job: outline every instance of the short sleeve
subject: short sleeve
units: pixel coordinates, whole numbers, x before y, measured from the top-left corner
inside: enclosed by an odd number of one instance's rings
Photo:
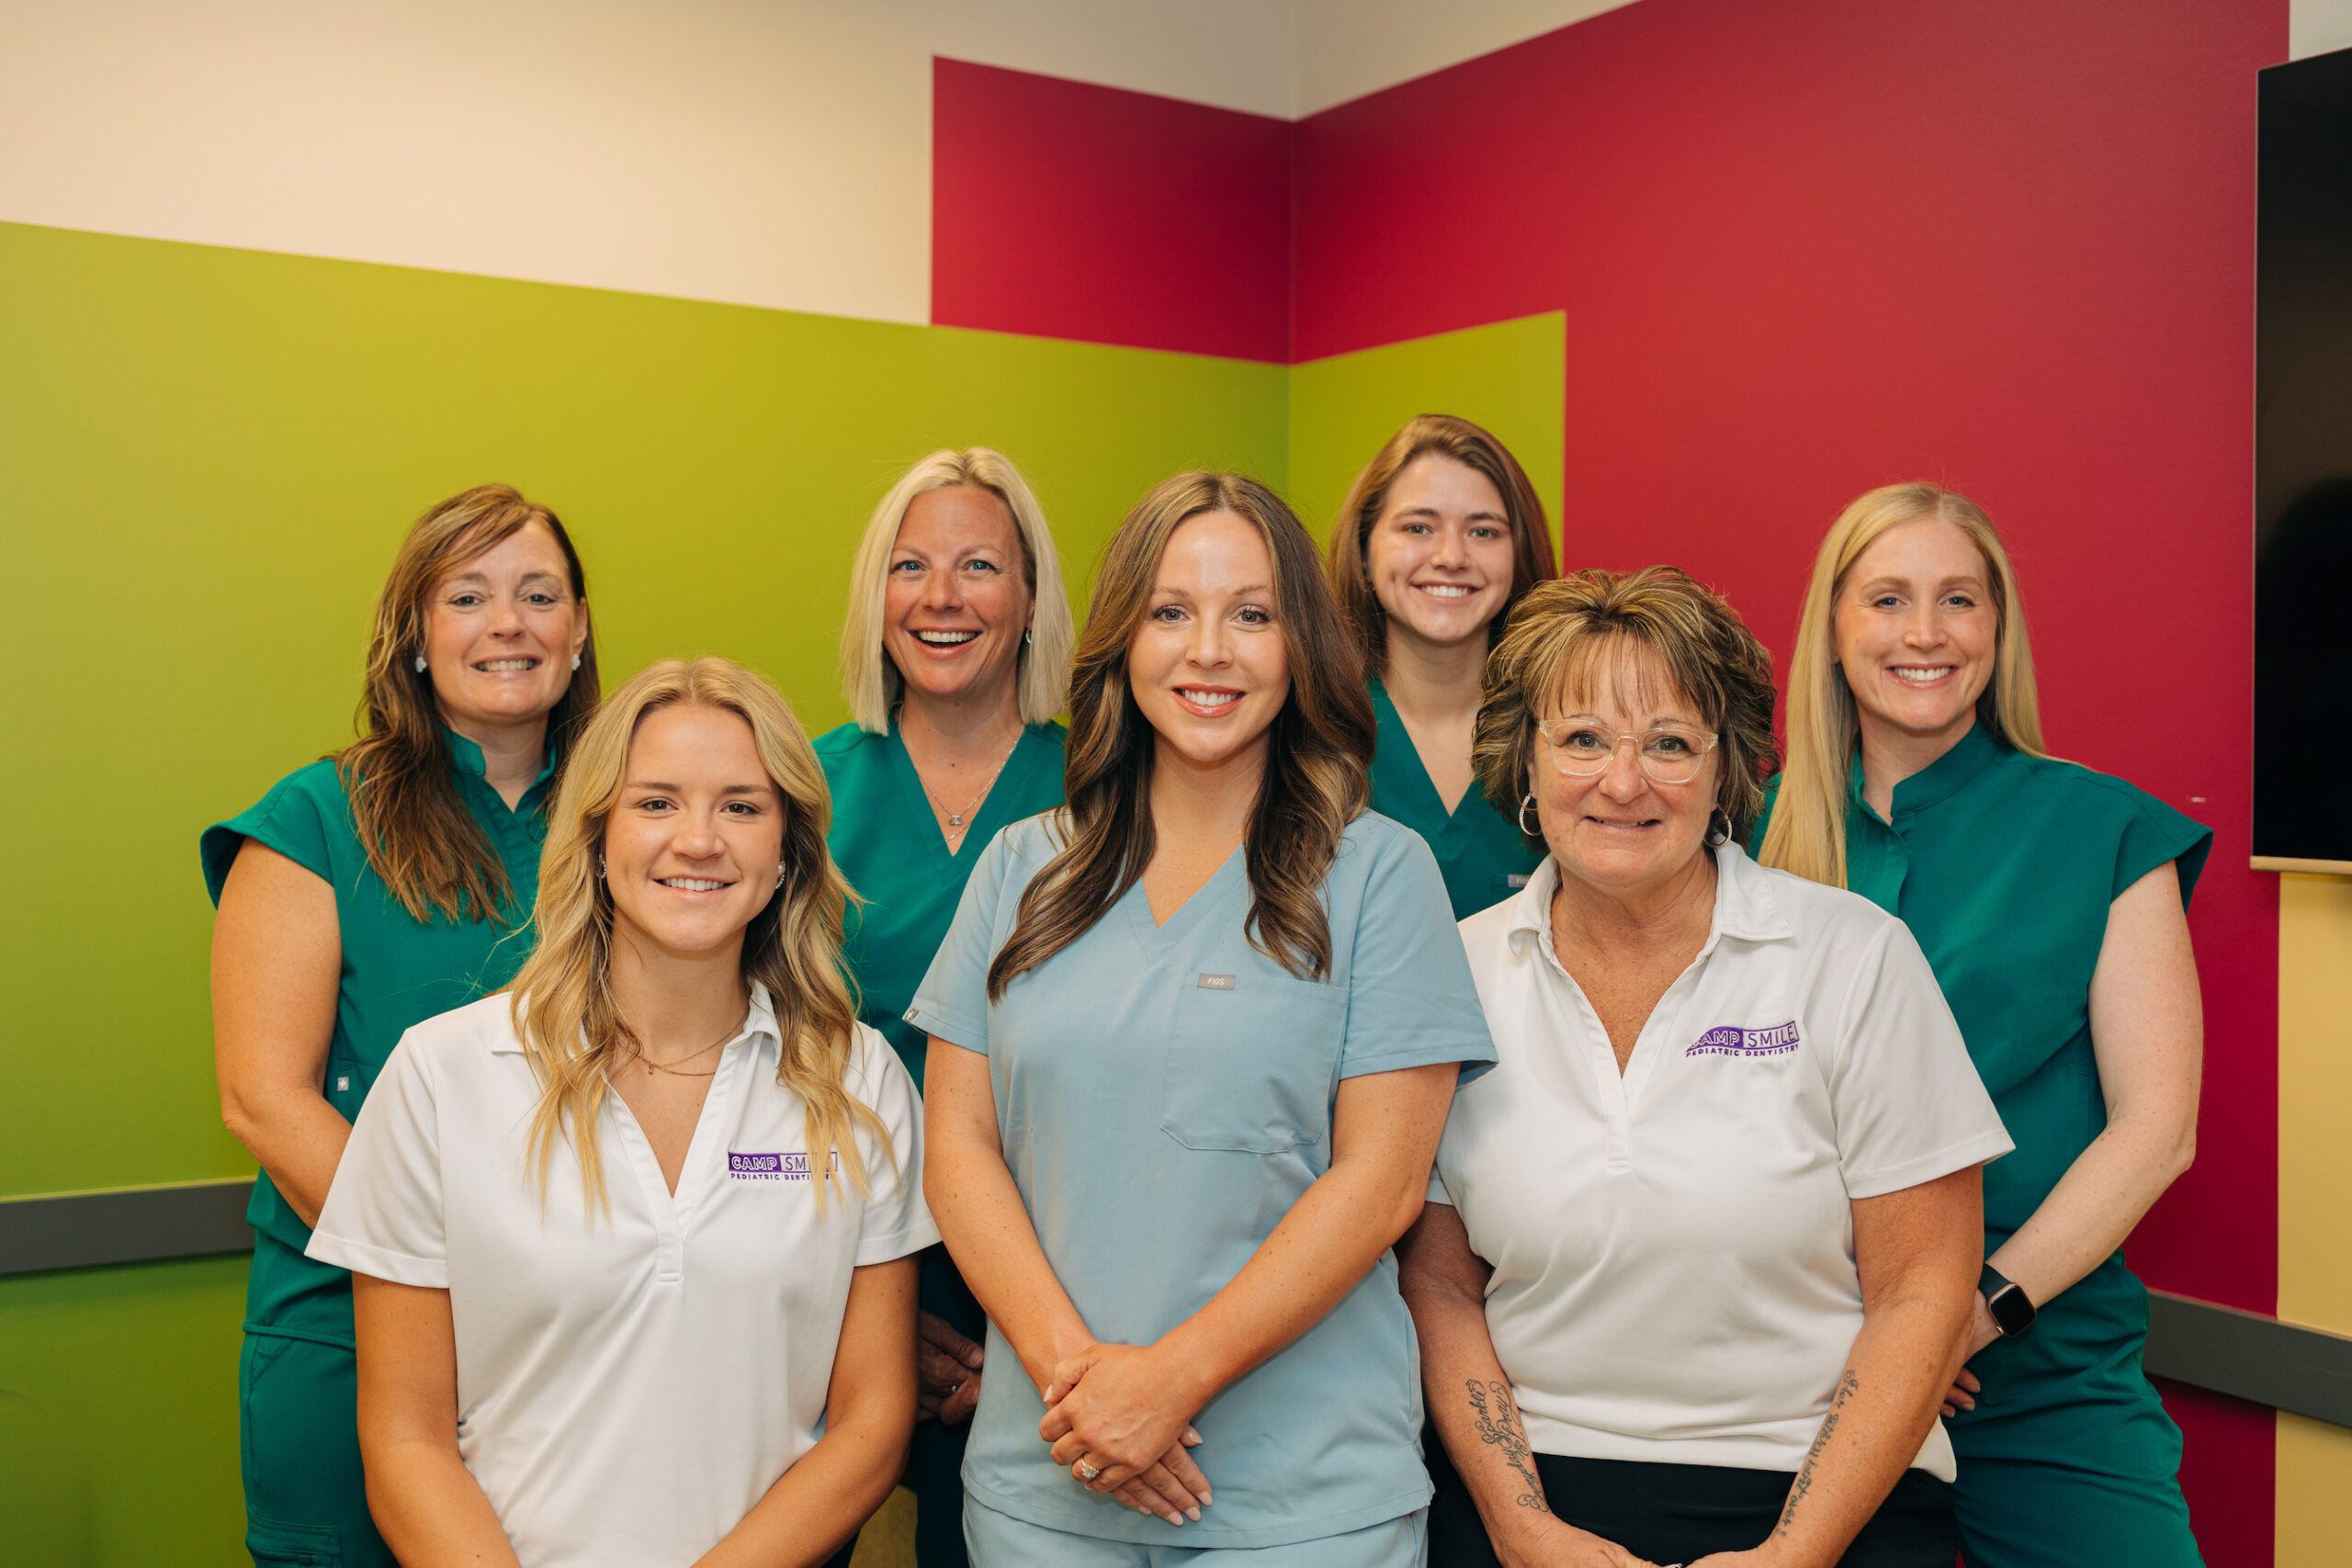
[[[1362,896],[1349,976],[1348,1021],[1338,1073],[1340,1078],[1449,1062],[1463,1064],[1461,1082],[1468,1082],[1493,1064],[1496,1055],[1440,869],[1428,847],[1418,836],[1397,829],[1389,835],[1355,840],[1349,849],[1374,855]]]
[[[312,1258],[390,1281],[421,1287],[448,1289],[438,1120],[434,1086],[424,1055],[405,1039],[395,1048],[359,1112],[306,1251]]]
[[[345,807],[331,761],[310,764],[276,784],[258,803],[236,817],[206,829],[200,839],[199,851],[208,890],[216,907],[231,869],[246,839],[255,840],[333,884],[332,851]]]
[[[954,919],[905,1015],[905,1021],[930,1034],[983,1055],[988,1054],[988,971],[998,949],[997,927],[1009,880],[1023,864],[1012,840],[1024,825],[1017,824],[1000,831],[985,850],[966,885]]]
[[[882,1036],[864,1024],[856,1026],[861,1080],[854,1090],[882,1121],[888,1138],[888,1158],[868,1128],[863,1138],[869,1186],[854,1264],[861,1267],[902,1258],[937,1243],[941,1238],[922,1197],[922,1109],[910,1074]]]
[[[2187,907],[2213,842],[2213,831],[2162,801],[2126,784],[2132,797],[2118,847],[2111,900],[2166,862],[2177,862],[2183,906]]]
[[[1859,966],[1840,1037],[1830,1045],[1828,1083],[1843,1179],[1850,1199],[1875,1197],[1916,1186],[2007,1153],[2013,1145],[1984,1088],[1927,960],[1907,928],[1889,919]]]

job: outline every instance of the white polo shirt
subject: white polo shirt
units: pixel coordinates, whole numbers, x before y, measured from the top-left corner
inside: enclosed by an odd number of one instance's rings
[[[527,1132],[540,1089],[510,1021],[510,997],[498,994],[416,1025],[402,1037],[357,1118],[308,1255],[381,1280],[449,1290],[456,1334],[459,1450],[526,1568],[662,1568],[688,1563],[725,1535],[819,1437],[853,1269],[908,1256],[939,1239],[921,1197],[920,1103],[907,1073],[878,1032],[859,1024],[845,1083],[888,1127],[888,1144],[858,1131],[873,1196],[836,1182],[821,1220],[815,1210],[801,1100],[775,1081],[779,1041],[768,994],[756,986],[744,1032],[724,1047],[673,1198],[644,1134],[617,1095],[607,1097],[598,1130],[611,1213],[589,1216],[576,1159],[560,1144],[542,1205],[527,1156]]]
[[[1808,1450],[1863,1319],[1849,1202],[1905,1189],[1996,1156],[2012,1147],[1922,953],[1905,927],[1860,897],[1758,866],[1733,844],[1717,851],[1717,897],[1706,945],[1653,1010],[1622,1077],[1605,1028],[1551,947],[1548,910],[1560,874],[1548,858],[1521,894],[1460,923],[1499,1060],[1494,1071],[1456,1092],[1429,1197],[1457,1207],[1475,1253],[1493,1265],[1486,1318],[1536,1451],[1559,1455],[1795,1472]],[[1939,1422],[1913,1463],[1949,1481],[1955,1472],[1951,1442]]]

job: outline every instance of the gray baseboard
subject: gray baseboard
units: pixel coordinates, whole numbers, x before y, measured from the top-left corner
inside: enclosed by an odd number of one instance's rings
[[[2151,1292],[2151,1326],[2143,1364],[2148,1373],[2340,1426],[2352,1427],[2352,1337],[2163,1292]]]
[[[249,1251],[254,1240],[244,1214],[253,1186],[251,1178],[223,1180],[0,1200],[0,1276],[71,1269],[175,1259]]]

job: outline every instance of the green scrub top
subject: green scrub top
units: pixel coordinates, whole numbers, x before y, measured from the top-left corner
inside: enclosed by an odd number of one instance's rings
[[[1859,758],[1852,772],[1846,828],[1848,886],[1906,922],[1928,956],[2016,1149],[1984,1170],[1987,1255],[2025,1222],[2107,1123],[2088,1019],[2088,992],[2113,899],[2152,870],[2176,862],[2185,904],[2212,844],[2211,830],[2127,782],[2068,762],[2027,757],[1977,724],[1935,763],[1895,785],[1891,818],[1883,818],[1863,800]],[[2027,1460],[2169,1483],[2178,1458],[2178,1437],[2139,1367],[2147,1322],[2146,1292],[2118,1252],[2043,1309],[2032,1332],[2018,1341],[1996,1341],[1970,1363],[1985,1383],[1978,1407],[1949,1422],[1966,1488],[1971,1459]]]
[[[1518,826],[1487,800],[1476,781],[1449,814],[1429,776],[1412,739],[1380,679],[1374,677],[1369,683],[1377,721],[1376,749],[1371,773],[1371,808],[1419,834],[1436,856],[1453,915],[1457,920],[1504,901],[1527,884],[1545,852],[1529,847]]]
[[[921,1089],[928,1035],[903,1017],[947,932],[973,866],[999,829],[1063,804],[1065,729],[1055,722],[1027,726],[967,829],[958,852],[950,853],[900,733],[895,706],[887,735],[846,724],[820,737],[814,744],[833,803],[828,850],[864,903],[849,911],[842,959],[860,992],[860,1018],[888,1039]]]
[[[342,952],[335,1021],[325,1068],[323,1097],[347,1122],[354,1119],[388,1056],[408,1027],[503,987],[529,952],[528,913],[536,897],[547,803],[555,773],[553,755],[514,810],[486,781],[482,751],[474,742],[445,729],[457,787],[508,874],[514,901],[500,921],[416,920],[368,864],[345,792],[331,760],[313,762],[285,777],[248,811],[205,829],[199,844],[204,874],[215,904],[244,840],[254,839],[322,877],[334,891]],[[244,1327],[248,1331],[353,1346],[349,1273],[304,1256],[311,1231],[263,1172],[255,1183],[247,1215],[256,1233]]]
[[[1467,961],[1427,845],[1396,824],[1367,812],[1350,824],[1320,888],[1332,950],[1329,980],[1304,981],[1252,944],[1247,856],[1239,849],[1161,926],[1138,881],[1066,947],[989,998],[987,970],[1014,928],[1023,893],[1060,847],[1049,818],[1014,823],[988,846],[910,1011],[927,1032],[987,1056],[1005,1157],[1049,1265],[1092,1334],[1105,1341],[1148,1346],[1203,1306],[1238,1273],[1332,1160],[1332,1113],[1340,1084],[1350,1077],[1448,1062],[1472,1078],[1495,1056]],[[1181,1529],[1079,1486],[1039,1441],[1040,1393],[1025,1376],[985,1378],[964,1464],[967,1495],[998,1513],[1077,1535],[1180,1549],[1257,1549],[1343,1534],[1415,1512],[1431,1495],[1419,1447],[1421,1416],[1418,1356],[1392,1254],[1386,1254],[1321,1320],[1216,1395],[1193,1419],[1205,1442],[1194,1455],[1215,1486],[1215,1506]],[[1013,1351],[991,1324],[988,1364],[1018,1367]]]

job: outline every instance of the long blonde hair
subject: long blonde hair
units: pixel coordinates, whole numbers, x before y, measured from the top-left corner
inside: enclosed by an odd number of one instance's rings
[[[903,692],[903,678],[883,648],[888,569],[900,527],[915,498],[933,490],[967,485],[990,492],[1006,506],[1015,525],[1033,608],[1031,637],[1018,649],[1018,702],[1023,725],[1044,724],[1064,709],[1075,633],[1053,537],[1038,502],[1012,462],[990,448],[976,446],[963,450],[939,449],[918,461],[880,501],[870,519],[854,561],[841,651],[842,689],[855,723],[871,733],[888,733],[889,710]]]
[[[414,667],[424,649],[426,600],[439,579],[535,524],[548,530],[566,562],[571,592],[585,609],[585,573],[566,529],[553,513],[503,484],[482,484],[451,497],[425,512],[405,536],[375,604],[359,717],[362,738],[333,757],[371,867],[413,919],[485,922],[508,917],[513,885],[451,779],[451,760],[431,674]],[[548,716],[547,745],[560,756],[599,697],[595,641],[593,621],[567,689]]]
[[[783,873],[777,892],[745,929],[742,975],[768,990],[780,1038],[778,1082],[802,1100],[819,1212],[836,1176],[828,1150],[859,1195],[871,1190],[854,1132],[864,1125],[890,1145],[880,1118],[844,1089],[857,1012],[839,962],[849,887],[827,852],[830,797],[812,747],[784,699],[761,677],[724,658],[659,661],[636,675],[594,712],[568,761],[549,818],[536,910],[537,946],[511,986],[513,1022],[544,1089],[530,1131],[530,1153],[544,1201],[556,1143],[570,1140],[576,1151],[591,1211],[608,1207],[596,1130],[610,1086],[607,1075],[632,1058],[640,1043],[609,987],[615,913],[610,892],[596,872],[608,816],[620,797],[632,738],[647,714],[675,704],[695,705],[730,713],[747,722],[760,760],[784,803]]]
[[[1835,615],[1838,598],[1854,564],[1876,539],[1893,527],[1928,518],[1951,523],[1969,537],[1984,560],[1998,626],[1993,674],[1977,703],[1977,720],[2013,748],[2033,757],[2045,757],[2033,663],[2018,580],[2001,537],[1984,511],[1967,498],[1930,483],[1911,482],[1875,489],[1854,501],[1830,527],[1815,558],[1792,658],[1786,701],[1787,756],[1758,861],[1839,888],[1847,886],[1845,833],[1851,767],[1860,736],[1855,699],[1835,656]]]

